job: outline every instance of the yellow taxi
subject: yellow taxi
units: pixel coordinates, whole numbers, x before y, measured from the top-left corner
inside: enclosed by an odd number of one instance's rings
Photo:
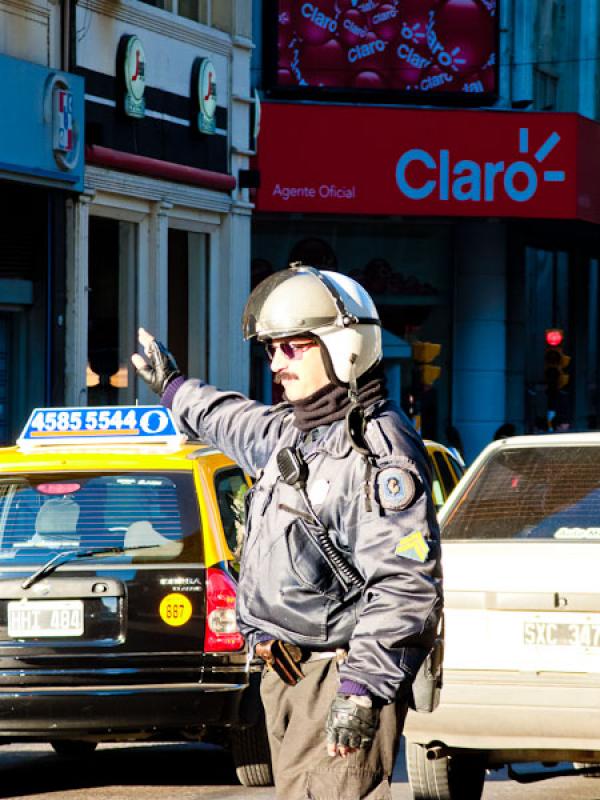
[[[260,676],[251,671],[244,642],[235,624],[236,561],[241,539],[243,498],[249,482],[241,469],[218,451],[180,436],[170,412],[158,406],[34,410],[15,448],[0,448],[0,716],[0,742],[48,741],[60,755],[86,754],[104,741],[209,739],[231,747],[241,783],[258,786],[271,783],[269,751],[256,682]]]
[[[446,501],[454,488],[465,472],[466,467],[461,457],[458,453],[439,443],[431,440],[425,440],[425,444],[432,468],[433,481],[432,486],[432,493],[436,510],[439,511]]]

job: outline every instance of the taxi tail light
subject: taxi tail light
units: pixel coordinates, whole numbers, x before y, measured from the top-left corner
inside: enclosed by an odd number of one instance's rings
[[[204,649],[208,652],[237,651],[244,647],[244,639],[237,627],[235,611],[236,597],[236,584],[228,574],[217,568],[208,568],[206,586],[206,616]]]

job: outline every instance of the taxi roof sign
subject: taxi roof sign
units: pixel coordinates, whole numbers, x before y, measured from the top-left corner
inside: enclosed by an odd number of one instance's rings
[[[76,407],[68,408],[37,408],[33,410],[17,442],[17,446],[26,452],[49,445],[74,445],[89,446],[131,443],[138,444],[168,444],[179,447],[184,438],[178,431],[171,411],[161,405],[147,406]]]

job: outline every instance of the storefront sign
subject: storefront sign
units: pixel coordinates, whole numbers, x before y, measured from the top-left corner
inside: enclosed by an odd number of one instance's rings
[[[44,116],[46,121],[52,128],[52,144],[55,161],[59,168],[65,171],[72,171],[79,161],[81,145],[80,123],[74,110],[74,95],[71,89],[70,78],[55,73],[48,77],[46,84],[46,95],[44,105]]]
[[[134,35],[124,36],[120,46],[123,50],[123,73],[125,95],[124,96],[124,110],[126,115],[135,118],[143,118],[145,114],[145,100],[144,96],[146,81],[145,75],[146,67],[146,59],[144,49],[139,38]]]
[[[198,130],[205,134],[214,134],[216,130],[217,86],[216,70],[212,61],[207,58],[199,58],[194,61],[192,85],[196,92],[196,122]]]
[[[261,174],[261,187],[257,194],[257,210],[271,211],[364,214],[577,218],[600,220],[600,204],[595,199],[600,174],[593,151],[600,143],[600,125],[573,114],[508,112],[408,110],[366,107],[263,104],[262,132],[257,164]]]
[[[0,55],[0,104],[4,114],[3,123],[0,127],[0,174],[21,175],[25,180],[82,191],[83,183],[84,84],[82,77],[53,70],[28,62]]]
[[[54,131],[53,142],[54,150],[64,154],[72,152],[74,144],[73,96],[71,92],[64,88],[55,88],[53,94],[53,101]]]

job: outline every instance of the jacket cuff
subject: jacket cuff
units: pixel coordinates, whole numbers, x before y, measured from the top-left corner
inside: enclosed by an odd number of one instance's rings
[[[176,393],[186,380],[186,377],[182,376],[178,376],[168,384],[160,400],[161,404],[167,408],[171,409]]]
[[[371,696],[371,694],[367,687],[360,683],[347,679],[341,681],[340,685],[337,691],[338,694],[363,696]]]

